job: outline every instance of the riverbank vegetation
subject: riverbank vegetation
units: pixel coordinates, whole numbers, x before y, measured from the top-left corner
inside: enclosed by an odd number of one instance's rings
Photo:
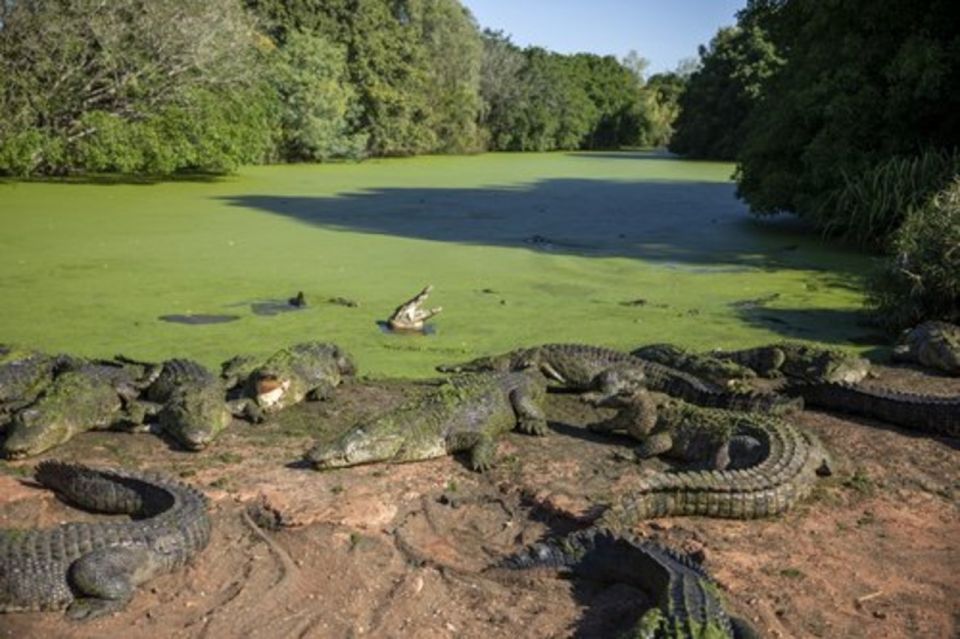
[[[623,59],[586,53],[564,55],[535,46],[520,48],[501,32],[483,29],[459,0],[217,0],[194,4],[175,0],[91,2],[84,0],[18,0],[0,3],[0,175],[43,178],[95,173],[139,174],[228,173],[242,165],[493,151],[531,152],[665,146],[688,158],[735,161],[738,195],[756,215],[794,214],[823,232],[888,257],[869,287],[883,324],[894,330],[917,318],[944,318],[944,308],[960,309],[951,214],[960,162],[960,17],[949,0],[823,2],[816,0],[748,0],[735,25],[722,28],[699,52],[699,62],[646,78],[646,62],[634,51]],[[897,299],[910,308],[890,310]]]
[[[95,172],[170,174],[183,171],[226,172],[246,164],[497,150],[526,151],[593,149],[665,145],[681,80],[679,73],[643,78],[643,61],[634,57],[634,65],[594,54],[561,55],[538,47],[520,48],[501,32],[483,31],[458,0],[312,0],[304,3],[285,0],[214,0],[207,2],[116,0],[105,4],[74,0],[32,0],[0,4],[0,175],[37,176]]]

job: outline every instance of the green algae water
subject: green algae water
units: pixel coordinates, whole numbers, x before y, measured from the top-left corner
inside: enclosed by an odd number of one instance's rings
[[[863,348],[870,335],[858,322],[862,297],[857,283],[869,267],[869,258],[840,247],[827,245],[789,220],[755,220],[735,197],[731,164],[682,161],[660,153],[507,154],[379,160],[353,164],[252,167],[221,180],[164,182],[153,184],[0,182],[0,341],[90,356],[126,355],[146,359],[194,357],[211,366],[239,352],[266,353],[299,340],[330,340],[351,350],[365,375],[417,377],[430,376],[434,365],[534,343],[576,341],[625,348],[665,340],[696,348],[735,347],[788,337]],[[381,331],[376,323],[429,282],[435,286],[427,305],[444,307],[427,336],[392,335]],[[285,301],[303,290],[308,307],[284,313]]]

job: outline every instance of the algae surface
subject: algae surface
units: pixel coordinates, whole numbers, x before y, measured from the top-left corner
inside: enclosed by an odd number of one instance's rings
[[[859,326],[859,279],[869,267],[869,259],[843,247],[827,245],[789,220],[755,220],[735,197],[730,164],[682,161],[658,153],[489,154],[465,157],[425,157],[346,164],[251,167],[223,180],[149,183],[0,183],[0,294],[7,304],[0,318],[0,341],[87,355],[123,354],[140,358],[193,357],[211,366],[239,352],[266,354],[297,341],[316,339],[338,342],[354,355],[363,374],[417,377],[431,375],[434,364],[548,341],[577,341],[629,348],[648,342],[673,341],[690,348],[739,347],[786,336],[862,348],[870,330]],[[375,324],[428,282],[435,286],[429,305],[443,305],[434,334],[425,337],[384,334]],[[261,313],[264,304],[281,303],[302,290],[310,306],[293,312]],[[160,321],[162,316],[240,316],[236,321],[181,323]]]

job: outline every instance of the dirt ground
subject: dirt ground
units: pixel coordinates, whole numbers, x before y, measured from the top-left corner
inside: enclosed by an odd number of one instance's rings
[[[93,464],[148,468],[173,474],[202,488],[211,499],[215,533],[209,546],[187,569],[149,581],[123,613],[85,623],[71,623],[59,613],[0,614],[0,637],[249,638],[466,637],[605,637],[615,634],[650,605],[642,592],[622,584],[606,585],[572,580],[547,570],[519,573],[485,569],[495,561],[544,536],[563,533],[587,522],[611,495],[621,477],[656,470],[658,464],[640,467],[632,460],[630,440],[595,436],[583,427],[605,415],[568,395],[552,394],[547,409],[553,431],[547,439],[510,434],[500,440],[498,467],[483,475],[471,472],[460,458],[450,457],[406,465],[380,464],[319,473],[298,462],[313,441],[332,437],[363,417],[378,413],[427,388],[425,384],[366,380],[348,384],[330,401],[299,405],[261,426],[235,422],[207,452],[183,453],[151,434],[88,433],[47,455]],[[913,433],[876,422],[805,410],[795,421],[824,439],[834,458],[834,476],[822,480],[812,499],[782,517],[744,522],[687,517],[652,520],[637,527],[636,533],[691,551],[719,581],[731,610],[752,620],[766,637],[925,638],[956,637],[960,631],[960,442]],[[36,460],[0,463],[0,527],[22,528],[97,518],[68,507],[26,481]],[[880,368],[879,383],[928,392],[960,395],[960,381],[904,368]]]

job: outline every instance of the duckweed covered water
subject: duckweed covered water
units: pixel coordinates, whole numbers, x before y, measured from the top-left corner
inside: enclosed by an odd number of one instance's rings
[[[698,348],[731,347],[790,337],[863,347],[871,331],[860,326],[858,278],[869,268],[868,257],[820,241],[789,220],[755,221],[735,198],[731,164],[682,161],[651,153],[575,153],[567,154],[493,154],[465,157],[427,157],[348,164],[253,167],[221,180],[134,184],[112,183],[0,183],[0,341],[106,357],[120,352],[135,358],[193,357],[211,365],[242,351],[262,353],[305,339],[333,340],[352,351],[366,374],[414,377],[430,375],[435,364],[548,341],[579,341],[627,348],[660,340]],[[427,306],[444,306],[428,337],[385,335],[375,323],[429,282],[435,287]],[[302,290],[309,306],[296,312],[257,313],[257,301],[284,300]],[[158,317],[240,315],[227,323],[170,323]]]

